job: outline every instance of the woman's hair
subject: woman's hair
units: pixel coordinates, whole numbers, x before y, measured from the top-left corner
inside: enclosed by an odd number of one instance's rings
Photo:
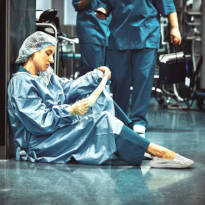
[[[56,38],[50,35],[40,31],[37,31],[32,34],[25,39],[19,51],[19,52],[18,56],[16,60],[16,64],[24,64],[29,58],[32,54],[38,51],[51,45],[56,46],[57,42]]]

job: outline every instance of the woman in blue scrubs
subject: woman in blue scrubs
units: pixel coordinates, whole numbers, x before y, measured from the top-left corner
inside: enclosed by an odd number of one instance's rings
[[[77,34],[79,39],[80,49],[82,64],[82,69],[81,74],[85,74],[87,72],[92,70],[97,67],[105,65],[105,58],[106,48],[108,41],[109,31],[108,26],[110,19],[100,20],[95,16],[95,12],[94,12],[99,6],[99,0],[73,0],[73,5],[75,9],[77,12],[77,19],[76,26]]]
[[[97,10],[101,11],[101,13],[107,14],[111,13],[112,17],[111,21],[109,25],[110,33],[109,43],[107,55],[107,64],[110,68],[112,72],[112,83],[111,85],[114,99],[125,112],[128,113],[130,94],[131,96],[130,86],[133,86],[132,95],[132,100],[131,104],[130,117],[133,122],[133,129],[142,136],[145,136],[145,132],[147,125],[146,115],[148,108],[153,82],[153,78],[156,64],[157,50],[160,45],[160,20],[159,22],[160,15],[168,16],[171,27],[170,35],[171,37],[171,42],[175,44],[181,44],[181,36],[179,30],[177,16],[175,6],[172,0],[102,0],[101,6]],[[105,16],[98,16],[98,18],[105,19]]]
[[[21,159],[33,162],[68,163],[73,159],[77,162],[87,164],[103,164],[115,154],[122,160],[134,165],[140,165],[146,152],[156,156],[150,163],[151,167],[170,168],[185,168],[190,166],[195,162],[163,147],[149,142],[150,141],[141,137],[129,128],[121,121],[115,117],[115,111],[112,99],[105,88],[93,106],[89,107],[89,99],[90,95],[98,86],[102,78],[110,79],[111,73],[107,67],[100,67],[75,80],[70,80],[59,77],[53,73],[50,64],[53,63],[53,55],[55,50],[56,42],[55,38],[43,32],[38,31],[27,37],[20,49],[18,57],[15,63],[19,64],[19,70],[13,76],[9,83],[8,90],[8,111],[16,148],[16,156],[19,160],[21,150],[25,151],[26,155]]]

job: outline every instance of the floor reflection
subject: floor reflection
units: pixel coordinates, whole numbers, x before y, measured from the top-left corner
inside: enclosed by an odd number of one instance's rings
[[[74,164],[65,165],[61,164],[32,163],[28,162],[17,162],[13,160],[5,162],[0,161],[0,176],[1,180],[0,199],[4,204],[27,204],[28,200],[30,204],[69,204],[73,205],[78,204],[100,205],[143,204],[153,204],[151,205],[159,204],[159,200],[158,195],[160,190],[161,200],[164,204],[167,197],[167,192],[170,188],[177,187],[186,182],[192,177],[193,173],[191,169],[186,171],[150,169],[148,161],[144,161],[142,167],[136,167],[124,165],[117,165],[93,166]]]

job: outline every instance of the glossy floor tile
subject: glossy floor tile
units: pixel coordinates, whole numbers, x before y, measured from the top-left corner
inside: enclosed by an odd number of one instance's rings
[[[144,160],[141,167],[128,166],[123,163],[114,161],[103,166],[91,166],[72,164],[68,165],[60,164],[51,164],[22,162],[18,162],[14,160],[0,161],[0,204],[3,205],[93,205],[205,205],[205,113],[196,111],[166,110],[161,108],[155,103],[151,103],[148,117],[149,121],[149,126],[147,136],[151,141],[165,146],[178,152],[194,160],[195,164],[193,168],[180,170],[166,169],[151,169],[149,165],[149,160]]]

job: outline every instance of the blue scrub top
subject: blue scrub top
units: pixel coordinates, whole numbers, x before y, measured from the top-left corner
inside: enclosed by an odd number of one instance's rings
[[[110,18],[103,20],[98,19],[95,15],[95,11],[99,6],[99,0],[93,0],[88,4],[87,4],[83,10],[78,10],[78,5],[80,1],[81,0],[73,0],[72,2],[75,9],[78,13],[77,14],[77,20],[76,27],[77,33],[80,43],[88,43],[100,45],[104,46],[108,44],[108,38],[110,33],[108,27],[110,19]]]
[[[161,36],[160,27],[160,23],[159,19],[160,15],[166,16],[170,13],[175,12],[176,10],[173,0],[101,0],[102,2],[100,6],[106,8],[108,12],[112,14],[112,19],[109,28],[111,32],[109,42],[109,47],[112,49],[124,50],[131,49],[154,48],[159,48],[160,44],[160,34]]]

